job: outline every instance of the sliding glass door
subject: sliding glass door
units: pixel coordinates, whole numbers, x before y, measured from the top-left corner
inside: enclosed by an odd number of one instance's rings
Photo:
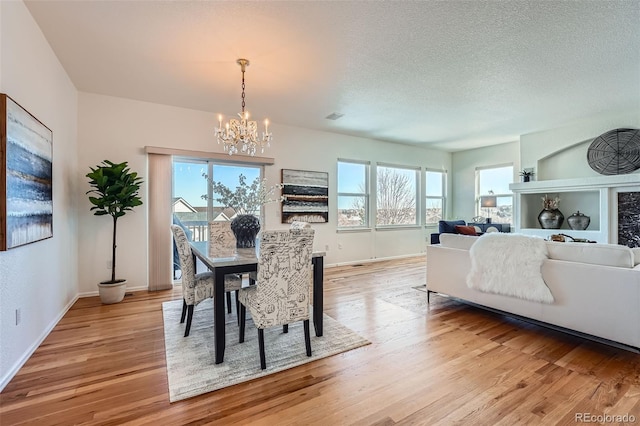
[[[262,167],[239,164],[216,162],[199,159],[179,158],[175,157],[173,161],[173,188],[172,203],[173,221],[183,226],[193,241],[208,241],[208,221],[230,221],[237,214],[234,210],[223,205],[218,201],[219,195],[213,192],[204,175],[210,176],[212,180],[221,183],[233,191],[238,186],[241,174],[245,177],[248,184],[260,179],[262,174]]]

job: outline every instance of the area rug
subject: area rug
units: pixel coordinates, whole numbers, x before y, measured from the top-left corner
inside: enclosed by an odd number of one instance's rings
[[[416,287],[406,287],[404,288],[398,288],[385,291],[383,295],[378,297],[379,299],[417,314],[426,315],[429,310],[429,305],[427,302],[426,286],[424,291],[423,291]]]
[[[316,360],[334,355],[369,344],[370,342],[325,314],[322,337],[316,337],[311,322],[311,333],[312,357],[306,357],[302,322],[291,324],[287,334],[282,334],[282,327],[274,327],[265,330],[265,346],[267,370],[260,370],[257,330],[249,317],[245,329],[245,343],[238,344],[238,327],[235,313],[226,315],[226,349],[223,363],[216,365],[214,359],[213,302],[209,299],[199,304],[194,311],[192,327],[188,337],[183,337],[185,324],[179,324],[182,305],[182,300],[163,303],[165,346],[170,402],[174,402],[268,375]]]

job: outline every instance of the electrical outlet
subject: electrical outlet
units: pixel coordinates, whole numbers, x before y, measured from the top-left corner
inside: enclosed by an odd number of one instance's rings
[[[108,270],[112,269],[112,262],[113,261],[109,260],[105,263],[107,263],[107,269],[110,269]]]
[[[329,251],[329,245],[325,245],[325,251]]]
[[[18,308],[15,310],[15,314],[16,326],[20,324],[21,320],[21,310],[22,309]]]
[[[338,249],[341,250],[343,248],[341,243],[338,244]]]

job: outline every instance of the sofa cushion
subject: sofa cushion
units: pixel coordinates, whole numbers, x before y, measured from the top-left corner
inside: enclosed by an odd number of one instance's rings
[[[634,255],[634,266],[636,266],[640,264],[640,247],[636,247],[638,248],[633,248],[631,249]]]
[[[634,254],[629,247],[612,244],[588,243],[556,242],[546,241],[550,259],[578,262],[598,265],[630,268],[634,268]]]
[[[455,228],[456,225],[466,225],[465,221],[463,220],[447,221],[442,220],[438,222],[439,229],[439,233],[456,233]]]
[[[442,247],[452,248],[464,250],[469,250],[472,245],[476,242],[479,237],[459,234],[444,233],[440,235],[440,243]]]
[[[476,236],[477,234],[476,227],[472,226],[455,225],[455,230],[457,234]]]

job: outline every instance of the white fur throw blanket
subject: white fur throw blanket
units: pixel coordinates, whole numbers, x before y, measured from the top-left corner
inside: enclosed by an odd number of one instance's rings
[[[467,277],[467,287],[486,292],[500,294],[538,302],[553,303],[554,299],[541,274],[541,267],[544,259],[549,256],[544,239],[517,234],[499,233],[488,233],[479,238],[470,248],[471,270]]]

